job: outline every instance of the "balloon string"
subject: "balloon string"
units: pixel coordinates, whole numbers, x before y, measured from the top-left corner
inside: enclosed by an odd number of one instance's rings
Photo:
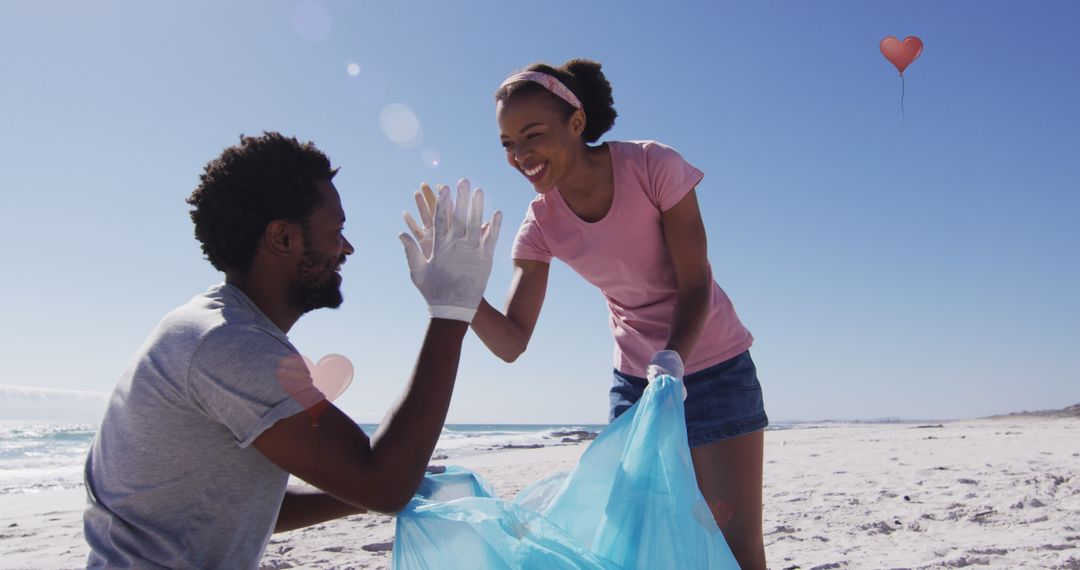
[[[316,460],[315,469],[317,477],[320,470],[321,462],[321,430],[318,429],[318,425],[314,424],[313,426],[316,432]]]
[[[906,119],[904,108],[904,96],[906,89],[905,84],[904,77],[902,73],[900,73],[902,84],[901,103],[902,119],[902,123]]]

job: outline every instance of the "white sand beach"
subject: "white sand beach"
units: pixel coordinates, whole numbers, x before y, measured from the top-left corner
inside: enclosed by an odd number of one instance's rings
[[[1027,568],[1080,570],[1080,418],[1019,417],[921,424],[822,424],[766,433],[765,502],[765,540],[770,569],[781,570],[821,570],[839,568]],[[0,568],[78,568],[84,563],[86,548],[81,532],[82,490],[0,496]],[[389,568],[394,528],[394,517],[372,513],[273,536],[262,561],[262,568]],[[508,497],[548,473],[572,468],[586,444],[505,451],[457,459],[452,463],[475,470],[491,482],[501,496]]]

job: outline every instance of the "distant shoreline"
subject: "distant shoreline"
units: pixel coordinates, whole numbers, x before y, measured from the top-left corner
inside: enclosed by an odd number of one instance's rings
[[[1006,419],[1027,417],[1042,418],[1080,418],[1080,404],[1075,404],[1061,409],[1055,410],[1023,411],[1000,415],[990,416],[984,419]]]

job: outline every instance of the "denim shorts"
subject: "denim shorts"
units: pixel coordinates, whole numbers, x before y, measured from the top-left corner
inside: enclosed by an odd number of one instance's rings
[[[764,429],[769,423],[764,409],[762,391],[750,353],[746,351],[730,359],[703,370],[685,376],[684,381],[688,395],[684,406],[689,446],[695,447]],[[641,398],[648,383],[647,379],[627,375],[615,369],[613,386],[610,391],[610,408],[609,421],[613,421]]]

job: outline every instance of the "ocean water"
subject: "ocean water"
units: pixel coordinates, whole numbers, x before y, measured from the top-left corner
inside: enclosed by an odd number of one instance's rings
[[[97,429],[94,424],[54,422],[0,422],[0,494],[27,493],[58,489],[80,488],[83,483],[83,467],[87,452]],[[437,460],[494,452],[509,447],[529,447],[563,445],[561,432],[583,431],[598,432],[606,426],[600,425],[451,424],[444,428],[435,451]],[[370,435],[375,433],[378,425],[362,424],[362,428]]]
[[[18,493],[30,493],[56,489],[80,488],[83,484],[83,468],[87,452],[97,430],[95,424],[65,422],[0,421],[0,495]],[[562,441],[567,432],[583,432],[600,433],[607,425],[587,424],[448,424],[443,430],[433,456],[434,461],[451,461],[455,458],[493,452],[511,448],[546,447],[566,444]],[[774,422],[768,429],[810,428],[831,424],[816,422]],[[373,435],[377,429],[377,424],[360,424],[366,433]]]
[[[82,470],[87,451],[97,428],[93,424],[40,422],[0,422],[0,494],[35,492],[55,489],[74,488],[82,485]]]

